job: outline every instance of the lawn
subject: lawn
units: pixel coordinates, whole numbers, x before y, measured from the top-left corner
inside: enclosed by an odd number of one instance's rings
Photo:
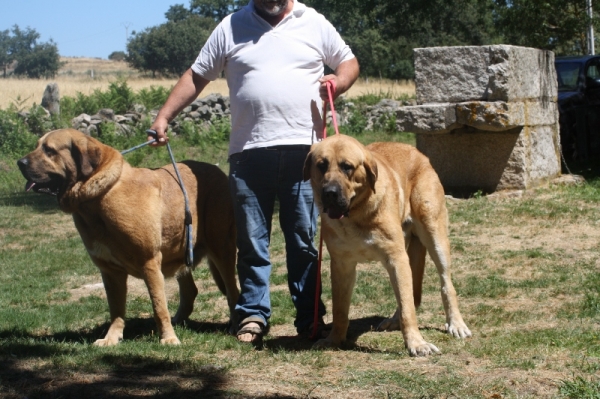
[[[22,192],[23,183],[13,159],[0,159],[0,398],[126,397],[145,396],[172,398],[404,398],[600,398],[600,180],[596,169],[572,165],[572,172],[586,174],[587,184],[576,186],[551,185],[516,195],[477,196],[464,200],[448,198],[453,277],[463,316],[474,337],[461,341],[444,334],[444,317],[435,265],[427,259],[423,301],[417,317],[424,338],[438,346],[443,354],[422,358],[409,358],[400,332],[375,332],[374,328],[395,310],[395,300],[384,269],[377,263],[360,265],[351,308],[350,341],[340,350],[312,351],[312,342],[296,338],[293,323],[294,310],[287,289],[283,238],[276,221],[271,245],[274,264],[271,289],[273,308],[272,328],[262,351],[241,344],[226,333],[227,312],[225,298],[218,292],[205,265],[194,271],[200,292],[189,324],[175,329],[183,344],[178,347],[160,346],[145,284],[133,278],[129,281],[128,316],[123,343],[113,348],[98,348],[90,345],[108,329],[108,308],[99,273],[86,254],[70,216],[59,211],[54,197]],[[209,160],[227,168],[223,147],[209,154],[180,148],[177,155]],[[324,297],[328,311],[326,322],[332,322],[328,256],[325,250],[323,267]],[[174,314],[179,300],[174,280],[167,284],[170,311]],[[395,140],[414,142],[408,135],[363,136],[360,141]]]

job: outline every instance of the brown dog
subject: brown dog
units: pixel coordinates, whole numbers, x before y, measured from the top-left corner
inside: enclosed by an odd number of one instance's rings
[[[333,310],[333,328],[328,337],[315,343],[316,347],[338,346],[345,340],[349,323],[348,315],[358,262],[380,261],[388,271],[399,308],[393,317],[382,322],[378,330],[401,330],[410,355],[423,356],[439,352],[438,348],[424,340],[418,328],[415,307],[420,304],[426,249],[435,262],[440,277],[442,298],[446,314],[446,329],[452,335],[462,338],[472,336],[459,311],[457,299],[450,275],[450,247],[447,232],[448,220],[443,187],[426,157],[412,146],[396,143],[375,143],[365,147],[352,137],[335,135],[313,145],[305,163],[304,180],[311,180],[316,202],[323,214],[321,222],[322,234],[330,254]]]
[[[28,183],[26,188],[57,195],[59,205],[62,210],[73,215],[75,225],[92,260],[100,270],[108,299],[111,324],[105,337],[96,341],[95,345],[104,346],[115,345],[123,338],[128,274],[145,280],[151,299],[154,314],[162,344],[180,344],[171,323],[164,286],[164,277],[177,276],[180,292],[180,304],[173,323],[183,323],[193,311],[193,303],[198,292],[190,270],[185,265],[185,251],[184,198],[172,165],[153,170],[136,168],[129,165],[118,151],[73,129],[51,131],[39,139],[36,149],[17,162]],[[199,162],[187,161],[177,165],[188,195],[193,224],[194,262],[196,266],[206,255],[210,270],[219,288],[227,297],[232,324],[237,325],[234,307],[239,295],[235,274],[236,249],[233,211],[226,175],[216,166]]]

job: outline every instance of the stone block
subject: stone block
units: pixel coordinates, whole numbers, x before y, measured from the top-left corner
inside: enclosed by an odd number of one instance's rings
[[[47,110],[50,114],[55,115],[60,115],[60,99],[59,88],[57,83],[51,83],[47,85],[42,98],[41,106]]]
[[[449,134],[417,134],[417,148],[427,156],[438,174],[446,192],[455,195],[462,195],[480,190],[488,193],[509,189],[527,189],[545,182],[560,175],[561,170],[557,139],[558,125],[524,126],[500,132],[478,130],[468,127],[456,130]]]
[[[485,131],[504,131],[525,125],[525,110],[524,103],[520,102],[509,103],[500,101],[496,102],[487,102],[480,101],[476,102],[469,102],[456,104],[456,118],[459,124],[473,127]]]
[[[456,104],[433,104],[401,107],[396,110],[396,126],[398,131],[402,131],[416,133],[425,133],[434,134],[447,133],[462,126],[457,123],[456,108]]]
[[[492,45],[490,46],[467,46],[422,48],[414,50],[416,95],[418,104],[435,103],[456,103],[472,101],[504,101],[508,102],[547,99],[547,101],[556,101],[557,91],[556,74],[554,66],[554,56],[552,52],[538,49],[505,45]]]

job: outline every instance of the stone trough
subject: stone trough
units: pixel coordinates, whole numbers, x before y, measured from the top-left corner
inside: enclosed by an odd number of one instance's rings
[[[536,49],[504,45],[443,47],[415,49],[415,77],[417,105],[398,108],[396,112],[397,130],[416,133],[418,149],[428,156],[447,193],[463,195],[481,190],[486,193],[504,190],[533,188],[561,175],[557,96],[557,84],[553,52]]]

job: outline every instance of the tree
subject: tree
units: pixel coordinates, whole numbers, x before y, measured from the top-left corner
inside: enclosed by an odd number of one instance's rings
[[[190,16],[192,13],[181,4],[177,4],[176,5],[172,5],[169,9],[165,14],[166,20],[173,22],[178,22],[183,20]]]
[[[13,62],[14,58],[10,52],[11,40],[10,33],[9,29],[4,31],[0,31],[0,66],[3,71],[3,77],[7,78],[6,77],[8,66]]]
[[[126,53],[122,51],[113,51],[108,57],[109,60],[118,61],[124,61],[126,58]]]
[[[235,0],[190,0],[190,11],[198,16],[210,18],[219,23],[223,18],[247,4],[247,1]]]
[[[18,62],[13,73],[19,75],[25,75],[31,78],[50,77],[55,76],[61,65],[57,45],[51,40],[46,43],[38,43],[39,33],[30,28],[22,30],[16,24],[10,33],[8,30],[0,32],[0,64],[3,68],[5,77],[7,67],[14,61]]]
[[[495,22],[503,37],[503,41],[509,44],[539,48],[555,51],[558,55],[585,54],[587,50],[586,33],[591,19],[587,16],[586,0],[565,1],[561,0],[496,0]],[[596,16],[591,20],[596,30],[600,27],[600,21]],[[600,0],[593,0],[593,9],[597,11],[600,6]]]
[[[25,75],[30,78],[34,78],[38,79],[43,77],[46,78],[54,77],[62,65],[57,47],[51,39],[48,43],[35,44],[30,50],[17,54],[17,65],[14,71],[15,75]]]
[[[126,61],[131,67],[143,71],[150,71],[154,74],[158,73],[169,76],[179,76],[192,65],[200,49],[214,28],[216,23],[211,19],[192,15],[185,19],[177,22],[170,21],[156,27],[149,28],[139,33],[132,32],[132,36],[127,45],[128,54]]]
[[[489,44],[494,41],[494,29],[492,17],[493,0],[458,0],[451,2],[444,0],[405,0],[401,2],[390,0],[305,0],[306,4],[315,8],[331,22],[350,46],[360,62],[362,76],[373,76],[396,79],[405,79],[414,77],[413,62],[413,49],[417,47],[462,45],[476,45]]]

